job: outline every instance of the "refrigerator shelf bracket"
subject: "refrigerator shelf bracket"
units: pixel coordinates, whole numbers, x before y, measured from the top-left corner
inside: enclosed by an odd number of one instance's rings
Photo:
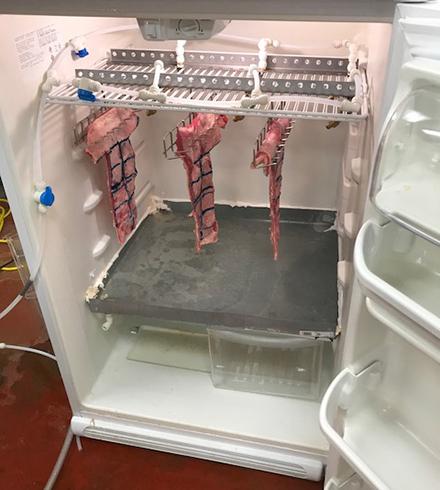
[[[277,71],[294,71],[300,73],[321,73],[346,75],[349,59],[342,57],[320,57],[300,55],[274,54],[267,55],[266,62],[266,70]],[[201,68],[220,67],[232,68],[237,67],[247,68],[252,64],[259,64],[259,54],[224,52],[194,51],[185,50],[185,67],[196,66]],[[111,49],[109,62],[113,64],[146,65],[152,65],[156,59],[162,60],[165,66],[176,67],[176,51],[168,50]]]
[[[348,81],[343,75],[311,75],[270,72],[264,72],[261,76],[260,86],[265,92],[275,94],[284,94],[351,98],[356,96],[356,87],[354,82]],[[248,70],[232,70],[216,69],[206,70],[198,68],[179,71],[174,67],[167,67],[161,72],[158,83],[163,88],[197,89],[248,92],[257,89],[253,76],[249,76]],[[117,69],[112,65],[107,65],[102,68],[80,69],[75,69],[75,77],[79,79],[84,78],[98,81],[102,84],[120,84],[152,87],[155,77],[155,69],[148,67],[144,70],[135,71],[125,66]]]

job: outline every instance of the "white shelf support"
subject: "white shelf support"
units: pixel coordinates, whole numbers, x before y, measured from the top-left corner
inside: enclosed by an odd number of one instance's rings
[[[185,40],[179,40],[177,41],[176,50],[176,63],[178,68],[182,68],[184,67],[185,59],[185,55],[184,57],[185,51],[185,46],[187,41]]]
[[[249,73],[253,76],[254,82],[254,88],[251,92],[250,96],[244,96],[241,101],[241,106],[247,108],[257,105],[265,105],[269,102],[269,98],[267,94],[263,94],[260,87],[260,77],[257,65],[251,65],[249,68]]]
[[[98,206],[101,201],[103,197],[103,192],[99,190],[94,190],[90,194],[85,201],[83,205],[83,209],[84,213],[89,213]]]
[[[96,259],[103,255],[104,253],[107,249],[110,243],[111,239],[109,235],[105,234],[104,234],[95,245],[92,251],[92,256]]]
[[[263,70],[263,71],[267,69],[267,58],[268,54],[267,49],[270,46],[274,47],[278,47],[279,45],[279,41],[270,39],[268,38],[262,38],[258,43],[259,52],[258,55],[258,69]]]
[[[153,82],[149,88],[145,89],[139,91],[138,96],[143,100],[154,100],[162,103],[166,102],[166,96],[161,91],[159,84],[160,76],[164,68],[164,63],[160,60],[156,60],[154,64],[154,69],[155,67]]]
[[[341,48],[344,47],[348,49],[348,58],[347,73],[350,81],[354,82],[355,86],[355,95],[351,101],[347,100],[343,100],[342,107],[344,111],[358,113],[360,112],[364,101],[364,93],[362,76],[357,66],[357,63],[359,59],[359,53],[361,49],[361,46],[348,40],[341,41],[335,41],[333,45],[337,48]]]

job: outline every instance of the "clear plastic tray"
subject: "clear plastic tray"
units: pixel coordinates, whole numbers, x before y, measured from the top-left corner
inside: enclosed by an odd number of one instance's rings
[[[212,328],[208,330],[212,369],[211,373],[214,386],[221,388],[314,400],[319,399],[329,382],[331,373],[333,352],[331,342],[298,336],[275,333],[265,333],[253,331],[236,331]]]

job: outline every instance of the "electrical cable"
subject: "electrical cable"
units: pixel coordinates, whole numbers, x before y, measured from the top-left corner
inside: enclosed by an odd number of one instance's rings
[[[11,259],[4,263],[5,264],[0,265],[0,270],[9,270],[12,269],[7,267],[7,266],[15,261],[13,260],[15,259]]]
[[[8,204],[8,208],[7,210],[2,206],[0,206],[0,233],[3,229],[5,220],[11,213],[7,199],[1,198],[0,197],[0,202]],[[0,265],[0,270],[7,271],[16,271],[17,267],[16,266],[6,267],[11,263],[15,261],[12,258],[11,260],[1,266]],[[0,239],[0,243],[8,243],[8,241],[4,239]]]
[[[55,483],[63,466],[74,436],[70,426],[69,426],[61,449],[50,475],[44,488],[44,490],[52,490]],[[57,362],[56,356],[48,352],[24,346],[8,344],[0,342],[0,349],[7,349],[21,351],[28,353],[31,353],[43,356]]]
[[[23,287],[22,289],[16,297],[5,309],[0,312],[0,320],[4,318],[7,314],[9,314],[12,310],[23,298],[28,290],[32,285],[33,281],[29,279]]]
[[[11,344],[7,344],[2,342],[0,342],[0,349],[7,349],[21,351],[37,354],[51,359],[56,361],[56,357],[52,354],[45,351],[39,350],[29,347]]]
[[[45,486],[44,485],[44,490],[52,490],[55,483],[63,466],[69,450],[73,439],[74,435],[70,426],[69,426],[61,449],[57,459],[47,482]]]
[[[42,117],[47,95],[43,93],[41,97],[36,118],[35,136],[33,143],[33,173],[34,183],[36,182],[35,177],[41,181],[42,179],[41,151],[40,141],[41,135]],[[31,270],[29,279],[14,300],[4,309],[0,313],[0,320],[4,318],[22,300],[26,292],[30,287],[35,279],[40,269],[43,255],[45,236],[45,224],[42,227],[42,237],[40,251],[33,271]],[[10,212],[10,208],[7,213],[3,216],[3,220]]]
[[[1,198],[0,197],[0,202],[5,203],[8,205],[8,209],[7,210],[2,206],[0,206],[0,232],[2,231],[4,224],[5,220],[11,213],[7,199]]]

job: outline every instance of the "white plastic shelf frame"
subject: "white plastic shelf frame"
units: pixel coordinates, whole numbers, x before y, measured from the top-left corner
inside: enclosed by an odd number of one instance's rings
[[[267,117],[286,117],[318,119],[336,121],[355,121],[368,116],[366,99],[358,113],[343,111],[339,104],[344,100],[351,100],[356,94],[356,84],[347,77],[347,58],[272,55],[267,58],[268,68],[261,76],[261,90],[269,96],[269,103],[242,108],[240,101],[254,89],[254,78],[249,73],[249,65],[259,62],[257,56],[252,54],[187,52],[184,68],[177,68],[174,51],[127,50],[111,49],[110,58],[102,59],[92,67],[75,69],[76,78],[85,78],[102,83],[102,90],[96,94],[96,101],[88,102],[78,98],[77,89],[70,83],[65,83],[53,89],[48,98],[51,103],[93,105],[101,107],[129,107],[135,109],[209,112],[236,115],[251,115]],[[164,68],[159,77],[159,86],[167,101],[143,100],[138,95],[140,90],[150,87],[153,82],[155,68],[154,61],[163,60]],[[365,93],[366,81],[365,74],[362,72],[362,84]]]

